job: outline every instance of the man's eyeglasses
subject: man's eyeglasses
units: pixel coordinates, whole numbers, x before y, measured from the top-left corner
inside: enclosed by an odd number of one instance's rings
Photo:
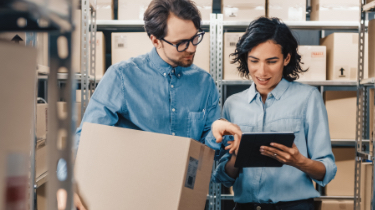
[[[190,42],[195,46],[199,44],[203,39],[203,37],[205,33],[204,31],[201,31],[190,39],[188,40],[184,40],[176,44],[173,44],[169,42],[163,38],[160,40],[162,40],[171,45],[175,47],[177,47],[176,48],[178,52],[182,52],[186,50],[189,46]]]

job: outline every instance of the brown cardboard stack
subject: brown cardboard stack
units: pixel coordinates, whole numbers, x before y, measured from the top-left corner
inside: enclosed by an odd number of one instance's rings
[[[355,0],[311,0],[311,7],[312,7],[310,19],[313,21],[359,21],[360,13],[360,2]]]
[[[358,33],[334,33],[320,40],[320,44],[326,46],[327,50],[327,80],[356,80],[357,76],[358,62]],[[369,75],[368,68],[368,55],[369,54],[365,53],[364,66],[364,78],[368,78],[370,74]],[[368,37],[366,33],[365,39],[365,43],[368,43]],[[365,52],[369,51],[368,50],[368,46],[369,45],[365,44]]]
[[[113,0],[97,0],[96,3],[96,20],[113,20],[114,18],[114,10],[113,6],[114,4]]]
[[[233,58],[232,55],[230,58],[230,54],[234,53],[236,48],[236,45],[240,38],[244,33],[227,32],[225,33],[224,34],[224,49],[223,58],[224,62],[223,69],[223,80],[245,80],[245,78],[240,77],[237,68],[238,64],[231,64],[231,62]]]
[[[47,118],[48,108],[48,104],[37,104],[36,123],[36,135],[37,139],[46,139],[46,135],[48,130],[47,125],[48,124],[47,122],[48,116]]]
[[[84,123],[75,164],[75,178],[77,182],[77,190],[87,209],[93,210],[110,209],[137,209],[190,210],[204,209],[207,197],[214,155],[214,150],[192,139],[168,135],[88,123]]]
[[[268,17],[276,17],[282,20],[283,21],[306,21],[306,1],[296,0],[287,0],[289,1],[281,0],[268,0]]]
[[[28,195],[30,183],[29,177],[30,155],[30,142],[35,140],[34,132],[36,95],[35,84],[37,74],[35,70],[36,68],[36,56],[37,52],[35,48],[27,47],[15,44],[0,41],[0,62],[1,66],[0,75],[0,83],[2,88],[0,88],[0,135],[1,133],[0,147],[0,209],[7,209],[12,208],[8,205],[17,205],[17,209],[27,209],[29,204]],[[16,199],[5,202],[6,195],[10,195],[15,188],[17,193]]]
[[[370,20],[368,23],[368,42],[365,42],[366,47],[368,44],[368,51],[366,51],[367,49],[365,48],[365,55],[367,55],[369,59],[368,60],[368,71],[369,77],[375,77],[375,37],[375,18],[374,20]]]
[[[100,79],[102,78],[104,74],[106,69],[105,58],[105,48],[106,50],[105,43],[105,38],[103,32],[96,32],[96,43],[95,62],[95,71],[96,79]],[[90,42],[90,49],[91,47],[91,40]],[[90,74],[92,77],[94,76]]]
[[[325,91],[325,103],[328,115],[329,126],[330,134],[331,139],[351,139],[351,140],[355,139],[356,114],[357,92],[355,91]]]
[[[265,0],[223,0],[222,3],[222,8],[224,21],[251,21],[257,19],[257,18],[262,16],[266,16],[266,4]]]
[[[202,41],[196,48],[196,52],[194,58],[194,64],[208,72],[209,72],[210,66],[210,33],[208,32],[206,32]]]
[[[309,69],[308,70],[308,71],[300,74],[300,78],[297,80],[302,81],[322,81],[326,80],[326,47],[324,46],[306,46],[300,45],[298,48],[298,52],[301,56],[301,62],[303,63],[301,66],[303,70]]]

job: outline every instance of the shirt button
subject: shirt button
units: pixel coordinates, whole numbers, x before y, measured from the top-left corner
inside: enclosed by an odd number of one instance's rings
[[[175,112],[175,110],[176,109],[172,108],[172,112]]]
[[[178,77],[180,77],[180,74],[178,74]]]
[[[166,73],[162,74],[165,76],[166,76]]]
[[[257,206],[256,209],[257,210],[261,210],[261,206]]]
[[[176,72],[174,71],[176,70],[172,70],[172,73]]]
[[[175,136],[175,133],[173,131],[172,135]]]
[[[171,88],[174,88],[174,85],[171,85]]]

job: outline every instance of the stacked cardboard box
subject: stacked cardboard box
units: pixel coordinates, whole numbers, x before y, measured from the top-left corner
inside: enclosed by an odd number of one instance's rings
[[[357,80],[358,58],[358,33],[334,33],[320,40],[320,44],[326,46],[327,52],[327,80]],[[369,54],[365,53],[364,66],[364,78],[368,78],[371,75],[368,70],[368,55]],[[369,45],[365,44],[365,52],[368,52],[368,46]],[[365,43],[368,43],[368,37],[366,34],[365,39]]]
[[[301,62],[303,63],[301,66],[303,70],[309,69],[308,70],[308,71],[300,74],[300,78],[297,80],[302,81],[322,81],[326,80],[326,47],[324,46],[306,46],[300,45],[298,48],[298,52],[301,56]]]
[[[267,4],[268,12],[268,17],[276,17],[282,20],[283,21],[306,21],[306,1],[294,0],[287,0],[289,1],[281,0],[268,0],[268,6]]]
[[[368,50],[366,47],[365,50],[365,55],[372,59],[367,59],[368,61],[368,77],[375,77],[375,36],[375,18],[374,20],[370,20],[368,23],[368,43],[366,39],[365,41],[365,46],[368,46]],[[366,63],[366,58],[365,61]]]
[[[265,0],[223,0],[222,3],[222,8],[224,21],[251,21],[262,16],[266,16],[266,4]]]
[[[214,150],[192,139],[168,135],[88,123],[84,123],[75,165],[75,176],[78,192],[88,209],[140,209],[189,210],[204,209],[206,202],[213,162]],[[132,148],[143,148],[137,151]],[[148,202],[143,202],[146,197]]]
[[[113,0],[97,0],[96,5],[96,19],[99,20],[113,20],[114,18],[114,7],[113,9],[114,4]]]
[[[233,57],[230,57],[230,54],[234,53],[236,48],[236,45],[240,38],[244,33],[227,32],[225,33],[224,34],[224,49],[223,58],[224,62],[223,67],[223,80],[246,80],[246,78],[244,78],[240,77],[237,69],[238,65],[236,64],[231,64]]]
[[[360,1],[350,0],[312,0],[311,3],[311,9],[312,7],[310,19],[313,21],[359,21],[360,13]]]
[[[103,76],[106,70],[105,55],[105,49],[106,51],[105,42],[105,38],[103,32],[96,32],[96,43],[95,62],[95,73],[96,79],[101,79]],[[89,75],[92,77],[94,76],[89,71]],[[91,40],[90,42],[90,49],[91,47]],[[91,56],[89,56],[90,58],[90,63],[91,61]]]
[[[46,139],[47,132],[48,130],[47,126],[48,112],[48,104],[37,104],[36,123],[36,135],[37,139]]]

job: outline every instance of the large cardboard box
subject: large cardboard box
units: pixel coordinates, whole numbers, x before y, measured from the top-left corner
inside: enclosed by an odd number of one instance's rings
[[[244,33],[242,32],[239,33],[235,32],[225,32],[224,35],[224,49],[223,58],[224,62],[223,69],[223,80],[246,80],[246,78],[241,78],[237,69],[238,65],[236,64],[230,64],[233,59],[233,57],[229,55],[233,53],[234,53],[236,48],[236,45],[240,38]]]
[[[309,69],[308,70],[308,71],[300,74],[300,78],[297,80],[302,81],[322,81],[326,80],[326,47],[324,46],[306,46],[300,45],[298,48],[298,52],[301,56],[301,62],[303,63],[301,66],[303,70]]]
[[[137,209],[190,210],[204,209],[207,197],[214,155],[214,150],[192,139],[168,135],[88,123],[84,123],[75,164],[75,175],[78,193],[89,210],[114,209]]]
[[[223,17],[224,21],[251,21],[256,19],[262,16],[266,16],[266,1],[264,0],[224,0],[222,1],[222,5]]]
[[[118,20],[134,20],[143,21],[144,13],[148,7],[151,1],[152,0],[140,0],[136,1],[122,0],[118,0]],[[202,20],[210,20],[210,15],[212,12],[212,0],[196,0],[198,1],[194,1],[199,11],[200,11]]]
[[[37,139],[46,139],[47,132],[48,130],[47,126],[48,112],[48,104],[37,104],[36,124],[36,135]]]
[[[287,0],[289,1],[281,0],[268,0],[268,17],[276,17],[282,20],[283,21],[306,21],[306,1],[296,0]]]
[[[28,198],[30,163],[31,142],[35,140],[34,127],[35,120],[36,90],[36,81],[37,75],[36,70],[36,59],[37,49],[0,41],[0,62],[1,66],[0,75],[0,134],[1,134],[0,147],[0,208],[7,209],[12,205],[16,205],[20,209],[27,209],[29,202]],[[11,193],[17,193],[17,197],[11,200],[5,201],[6,196],[15,195]],[[14,87],[16,87],[17,92],[15,94]]]
[[[154,46],[151,41],[146,32],[125,32],[123,33],[112,33],[112,64],[127,60],[132,57],[136,57],[147,53],[151,51]],[[194,57],[194,64],[205,70],[209,73],[210,61],[210,33],[206,32],[202,41],[198,46],[197,44],[196,53]]]
[[[368,46],[368,51],[366,51],[367,49],[365,48],[365,54],[371,59],[368,59],[368,77],[375,77],[375,19],[368,21],[368,42],[365,42],[365,45]]]
[[[359,21],[360,15],[360,2],[355,0],[311,0],[311,11],[310,20],[315,21]]]
[[[96,3],[96,20],[113,20],[114,18],[114,4],[113,0],[97,0]]]
[[[334,33],[320,40],[320,44],[326,46],[327,50],[327,80],[357,80],[358,58],[358,33]],[[369,54],[365,53],[364,66],[364,78],[369,78],[368,67],[368,55]],[[368,37],[366,33],[365,39],[365,43],[368,43]],[[368,46],[369,45],[365,44],[365,52],[369,51],[368,50]]]
[[[331,139],[348,139],[355,140],[356,115],[357,91],[325,91],[325,103],[328,115],[329,126],[330,134]]]
[[[96,42],[95,67],[95,71],[96,79],[101,79],[103,76],[106,70],[105,55],[105,49],[106,51],[105,42],[105,38],[103,32],[96,32]],[[90,42],[90,50],[91,48],[91,40]],[[92,77],[94,76],[89,73]],[[89,56],[90,58],[92,57],[90,56]]]

